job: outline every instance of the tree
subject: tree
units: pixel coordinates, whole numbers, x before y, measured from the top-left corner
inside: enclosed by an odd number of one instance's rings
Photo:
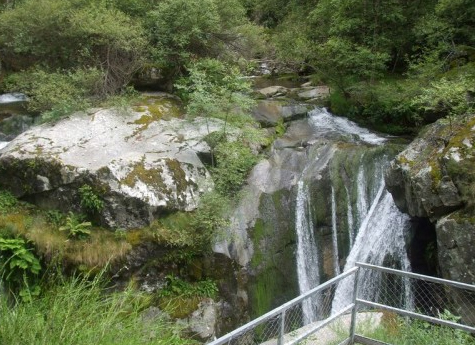
[[[164,0],[158,4],[157,9],[149,13],[147,20],[147,27],[151,37],[151,42],[154,47],[152,54],[158,66],[168,71],[171,76],[185,73],[184,65],[198,58],[208,57],[213,58],[221,57],[226,54],[226,50],[234,50],[236,42],[239,38],[238,27],[248,22],[245,17],[244,7],[236,0],[219,1],[215,0]]]
[[[105,1],[97,0],[73,0],[69,1],[55,0],[26,0],[0,13],[0,51],[2,58],[2,64],[7,71],[15,72],[39,66],[45,71],[59,73],[74,69],[87,69],[94,68],[101,71],[102,77],[95,91],[98,96],[106,96],[116,92],[129,82],[133,74],[140,66],[145,44],[143,29],[122,12],[107,5]]]

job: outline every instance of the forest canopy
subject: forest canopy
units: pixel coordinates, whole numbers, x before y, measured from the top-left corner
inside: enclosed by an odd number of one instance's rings
[[[134,78],[151,70],[159,71],[162,88],[168,88],[189,72],[188,67],[201,59],[213,59],[238,66],[244,74],[255,59],[271,61],[298,75],[311,75],[314,82],[330,85],[333,90],[329,105],[334,112],[357,118],[374,128],[384,124],[385,130],[401,133],[453,111],[446,106],[453,103],[449,98],[439,102],[420,102],[438,87],[461,90],[456,96],[468,95],[466,105],[457,109],[473,109],[475,49],[475,3],[469,0],[293,0],[289,1],[273,0],[155,0],[151,1],[137,0],[1,0],[0,5],[0,91],[23,91],[32,99],[32,110],[42,112],[57,108],[63,111],[87,106],[112,95],[120,94],[134,84]],[[441,92],[450,98],[451,92]],[[388,128],[388,122],[396,127]]]

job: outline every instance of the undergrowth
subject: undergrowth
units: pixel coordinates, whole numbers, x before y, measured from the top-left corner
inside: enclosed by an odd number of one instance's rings
[[[106,289],[104,280],[101,274],[92,279],[85,275],[66,279],[60,275],[53,281],[46,284],[48,287],[41,296],[28,303],[17,303],[12,307],[4,294],[0,295],[0,344],[18,345],[23,344],[38,345],[42,344],[83,345],[97,344],[104,345],[136,345],[140,344],[175,345],[195,344],[194,341],[182,339],[179,335],[179,329],[166,320],[158,318],[144,318],[142,313],[146,307],[139,295],[130,290],[119,293],[112,293]]]

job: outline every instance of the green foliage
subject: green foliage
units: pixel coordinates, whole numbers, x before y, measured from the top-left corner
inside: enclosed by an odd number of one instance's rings
[[[85,184],[78,189],[80,200],[81,207],[82,207],[88,212],[93,214],[98,213],[104,208],[104,202],[100,198],[93,190],[91,186]]]
[[[65,215],[59,211],[57,210],[48,210],[45,215],[45,217],[48,223],[58,228],[65,222]]]
[[[10,84],[17,91],[21,90],[32,96],[31,108],[40,111],[53,109],[54,112],[64,112],[84,106],[94,98],[107,96],[116,93],[130,81],[133,74],[141,66],[145,45],[144,33],[142,27],[134,22],[125,14],[107,5],[107,1],[93,0],[88,1],[82,0],[65,1],[59,0],[25,0],[0,13],[0,49],[2,53],[2,65],[7,71],[16,72],[22,71],[16,83]]]
[[[214,59],[205,59],[192,63],[187,67],[189,76],[180,80],[175,86],[182,92],[182,96],[187,102],[187,114],[193,117],[197,116],[218,118],[237,126],[242,126],[253,121],[248,113],[254,103],[250,96],[251,88],[250,84],[247,80],[243,79],[239,70],[235,67],[226,64]]]
[[[204,194],[201,198],[197,209],[194,213],[190,224],[196,233],[201,237],[204,244],[209,245],[210,241],[220,235],[220,231],[224,228],[229,225],[228,216],[231,198],[228,196],[224,196],[216,192],[209,192]]]
[[[59,230],[68,232],[69,236],[76,237],[80,239],[89,236],[91,232],[90,229],[92,225],[91,222],[84,222],[82,216],[74,214],[73,212],[69,212],[68,216],[66,217],[66,221],[65,225],[60,227]]]
[[[469,98],[469,93],[475,93],[475,74],[473,75],[461,75],[457,78],[451,80],[444,77],[431,83],[429,87],[422,89],[422,94],[413,99],[413,104],[425,110],[432,111],[439,111],[447,113],[451,116],[463,115],[475,111],[475,103]]]
[[[216,57],[224,52],[234,44],[238,39],[236,28],[246,22],[243,8],[237,0],[220,1],[216,0],[164,0],[159,3],[154,11],[149,12],[147,20],[152,44],[155,48],[152,52],[154,58],[160,66],[172,70],[172,73],[183,73],[183,66],[197,57]]]
[[[0,237],[0,276],[2,281],[8,289],[10,293],[19,293],[23,300],[27,301],[31,299],[33,295],[39,294],[39,287],[33,284],[34,277],[37,277],[41,269],[39,259],[34,255],[24,239],[18,238],[6,238]]]
[[[474,340],[470,333],[460,330],[445,326],[434,325],[424,321],[396,318],[388,324],[388,328],[384,327],[379,327],[369,335],[363,329],[362,333],[376,339],[395,345],[413,344],[430,345],[449,345],[456,344],[465,345],[474,344]],[[446,310],[438,315],[441,319],[454,322],[456,322],[461,318],[454,315]]]
[[[256,163],[257,159],[256,155],[251,151],[249,147],[243,144],[239,141],[229,142],[219,144],[215,151],[215,155],[217,163],[216,166],[212,170],[216,188],[217,191],[223,195],[234,195],[240,188],[243,184],[249,172]]]
[[[3,213],[8,212],[12,210],[16,207],[18,202],[17,200],[10,192],[6,191],[0,191],[0,213]]]
[[[167,275],[167,285],[162,289],[158,292],[159,297],[184,297],[188,298],[193,297],[200,297],[215,298],[217,294],[218,290],[217,285],[215,281],[209,279],[198,281],[194,283],[190,283],[172,275]]]
[[[4,82],[6,90],[19,91],[29,95],[28,109],[32,112],[43,112],[42,117],[43,121],[50,121],[55,120],[76,110],[82,110],[91,105],[90,97],[94,95],[96,88],[102,77],[101,72],[96,69],[80,69],[74,70],[53,72],[38,68],[25,71],[10,75]]]
[[[88,345],[92,344],[105,345],[146,345],[177,345],[194,344],[193,341],[181,338],[177,327],[164,319],[156,318],[149,320],[142,316],[143,309],[147,306],[142,295],[130,289],[120,293],[112,293],[105,288],[105,282],[101,274],[93,278],[86,276],[80,276],[72,278],[65,278],[61,276],[47,285],[40,298],[33,299],[31,303],[19,303],[11,307],[3,294],[0,297],[0,344],[27,344],[36,345],[45,344]]]

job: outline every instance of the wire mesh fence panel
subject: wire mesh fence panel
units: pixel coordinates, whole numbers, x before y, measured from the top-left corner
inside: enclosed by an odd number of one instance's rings
[[[371,265],[358,263],[357,267],[309,291],[223,337],[214,341],[212,345],[291,345],[295,344],[318,345],[338,344],[351,340],[354,333],[352,325],[356,325],[356,340],[361,341],[361,336],[365,336],[391,344],[448,344],[475,345],[475,286],[415,274]],[[361,342],[365,344],[375,344],[370,342]]]
[[[363,309],[371,309],[382,312],[382,317],[380,331],[373,335],[373,339],[395,344],[475,344],[475,337],[472,333],[475,329],[475,287],[430,277],[426,277],[404,272],[390,272],[378,270],[379,280],[372,285],[373,291],[359,290],[358,299],[379,304],[372,307],[362,302],[363,307],[357,306],[360,313]],[[365,332],[364,327],[358,327],[357,332]],[[451,322],[457,325],[443,325],[447,322]],[[363,267],[364,271],[372,268]]]
[[[369,294],[360,290],[358,297],[364,299],[391,307],[403,309],[412,312],[436,318],[455,322],[469,326],[475,327],[475,291],[470,288],[459,287],[442,281],[438,282],[429,281],[416,277],[407,276],[386,272],[379,272],[381,276],[378,283],[373,284],[375,291]]]

